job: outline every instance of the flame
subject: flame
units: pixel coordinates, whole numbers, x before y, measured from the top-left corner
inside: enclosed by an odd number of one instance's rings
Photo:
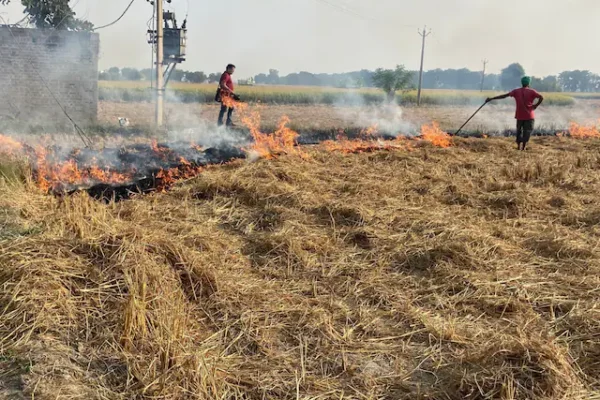
[[[586,138],[600,138],[600,132],[597,126],[593,125],[589,126],[580,125],[571,121],[569,129],[569,136],[573,138],[583,139]]]
[[[261,122],[261,116],[258,107],[249,108],[248,104],[236,101],[230,97],[224,97],[222,100],[224,105],[231,108],[235,108],[239,114],[242,124],[249,130],[254,142],[247,151],[265,159],[272,159],[284,154],[294,154],[307,159],[307,154],[298,148],[297,141],[299,134],[295,131],[288,127],[290,120],[288,116],[282,116],[275,131],[271,133],[263,133],[260,128]]]
[[[452,137],[445,132],[441,130],[438,123],[434,121],[429,125],[423,125],[421,129],[421,137],[422,139],[431,143],[435,146],[440,147],[450,147],[452,144]]]
[[[23,150],[23,145],[19,142],[8,136],[0,135],[0,153],[8,155],[14,155]]]

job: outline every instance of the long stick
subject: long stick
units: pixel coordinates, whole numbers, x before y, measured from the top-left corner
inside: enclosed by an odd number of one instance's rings
[[[454,135],[458,135],[461,131],[475,116],[487,103],[483,103],[468,120],[464,123]]]

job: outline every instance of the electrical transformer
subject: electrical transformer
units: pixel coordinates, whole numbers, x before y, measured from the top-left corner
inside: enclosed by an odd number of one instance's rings
[[[179,63],[185,61],[187,36],[186,22],[180,27],[178,27],[174,12],[164,12],[163,17],[165,25],[163,34],[164,36],[163,42],[164,64]]]

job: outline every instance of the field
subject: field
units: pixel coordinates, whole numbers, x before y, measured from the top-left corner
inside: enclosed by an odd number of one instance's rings
[[[320,146],[306,147],[304,156],[290,155],[213,167],[170,190],[119,203],[103,204],[83,195],[60,198],[46,195],[19,177],[30,173],[17,162],[3,162],[0,186],[0,398],[73,399],[417,399],[587,400],[600,398],[600,205],[600,143],[599,139],[535,138],[529,152],[517,152],[509,139],[456,139],[448,149],[419,142],[408,148],[348,155]]]
[[[237,91],[246,101],[253,102],[284,104],[334,104],[359,105],[380,103],[384,98],[383,92],[373,88],[351,89],[293,86],[238,86]],[[153,94],[148,82],[106,81],[101,81],[99,96],[102,101],[151,101]],[[428,105],[470,105],[481,104],[485,98],[498,93],[494,92],[440,90],[424,90],[422,94],[422,103]],[[214,102],[216,84],[171,83],[167,92],[167,97],[173,102],[196,103]],[[574,96],[556,93],[548,93],[546,97],[547,105],[567,106],[574,105]],[[405,105],[417,104],[417,91],[409,91],[398,96],[398,103]]]

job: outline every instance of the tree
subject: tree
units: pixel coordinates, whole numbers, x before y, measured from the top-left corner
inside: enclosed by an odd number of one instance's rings
[[[117,67],[112,67],[107,70],[108,75],[108,80],[116,81],[117,80],[121,80],[122,76],[121,74],[121,70]]]
[[[504,90],[508,91],[521,86],[521,78],[525,75],[525,71],[523,67],[518,63],[513,63],[508,66],[501,71],[501,76],[500,80],[501,82],[501,86]]]
[[[206,81],[208,77],[207,77],[205,73],[200,71],[197,71],[193,72],[186,72],[185,75],[185,79],[187,82],[196,83],[202,83]],[[216,82],[218,82],[220,78],[220,74],[216,79]]]
[[[175,82],[180,82],[184,81],[187,71],[175,68],[171,73],[169,80]]]
[[[540,78],[533,76],[531,86],[535,89],[539,91],[546,92],[560,92],[561,88],[559,84],[557,76],[547,76],[543,78]]]
[[[132,68],[123,68],[121,71],[122,78],[125,80],[132,81],[138,81],[142,79],[142,75],[139,70]]]
[[[280,83],[279,71],[275,69],[270,69],[267,78],[267,83],[275,85]]]
[[[207,77],[209,83],[218,83],[222,74],[220,73],[212,73],[208,75],[208,79]]]
[[[149,68],[145,68],[147,69],[142,69],[140,72],[144,80],[151,81],[153,78],[154,70]]]
[[[586,70],[575,70],[573,71],[565,71],[559,74],[558,80],[563,89],[568,92],[591,92],[598,91],[600,80],[599,76]]]
[[[94,25],[87,21],[75,18],[75,13],[71,8],[69,4],[70,0],[21,0],[21,4],[25,7],[24,12],[28,15],[30,22],[34,24],[37,28],[44,29],[51,28],[65,30],[92,30]],[[9,4],[12,0],[0,0],[0,4],[4,5]]]
[[[266,84],[267,82],[267,75],[263,73],[259,74],[254,77],[256,84]]]
[[[372,78],[373,83],[376,87],[381,89],[386,93],[388,101],[390,102],[394,101],[395,95],[398,90],[405,90],[410,88],[413,77],[413,72],[407,71],[403,65],[397,65],[394,70],[380,68],[376,70]]]

